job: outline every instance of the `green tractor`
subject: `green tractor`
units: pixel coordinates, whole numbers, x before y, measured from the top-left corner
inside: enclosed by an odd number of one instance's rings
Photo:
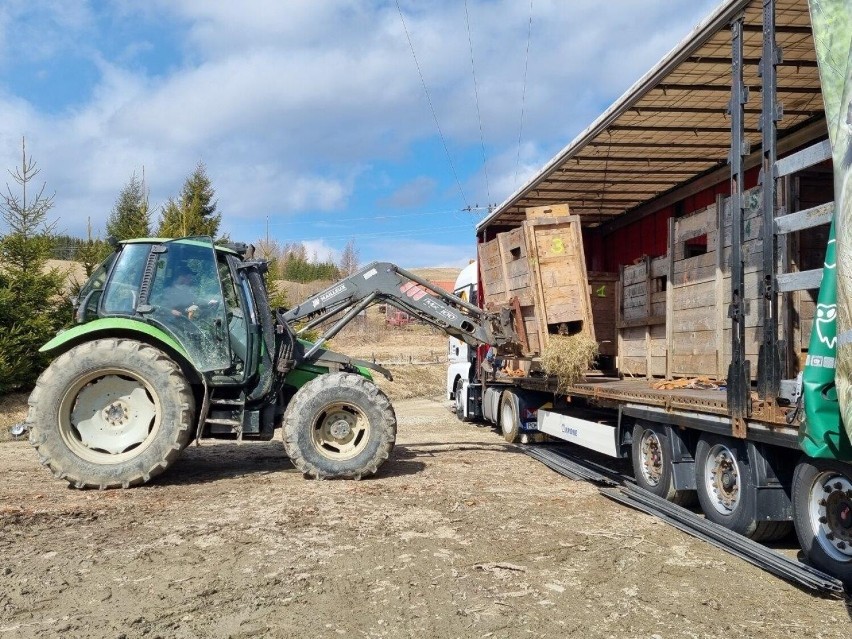
[[[54,475],[79,488],[127,487],[142,484],[169,468],[191,441],[206,438],[269,440],[282,427],[285,451],[297,469],[311,478],[358,478],[375,473],[394,448],[397,426],[395,413],[386,395],[374,384],[371,369],[391,377],[382,367],[324,350],[323,344],[369,305],[379,301],[395,305],[474,343],[494,337],[480,325],[485,313],[391,264],[373,264],[288,311],[270,308],[263,277],[267,263],[250,258],[252,250],[244,245],[215,245],[211,238],[185,238],[176,240],[144,239],[121,242],[84,285],[75,304],[76,325],[53,338],[40,349],[55,356],[30,395],[27,423],[31,442]],[[299,339],[299,332],[325,325],[348,309],[315,344]]]

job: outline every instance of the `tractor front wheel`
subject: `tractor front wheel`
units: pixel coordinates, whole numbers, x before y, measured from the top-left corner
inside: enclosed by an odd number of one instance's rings
[[[101,339],[79,345],[58,357],[41,375],[29,399],[28,423],[31,442],[38,452],[41,462],[52,470],[55,476],[78,488],[99,488],[128,487],[144,483],[161,473],[175,461],[191,437],[194,411],[194,400],[189,386],[179,367],[161,351],[149,345],[131,339]]]
[[[331,373],[321,375],[307,383],[293,396],[284,416],[284,443],[287,454],[297,469],[307,476],[317,478],[348,478],[357,479],[375,473],[380,465],[389,457],[395,442],[397,426],[396,417],[388,398],[374,383],[359,375],[348,373]]]

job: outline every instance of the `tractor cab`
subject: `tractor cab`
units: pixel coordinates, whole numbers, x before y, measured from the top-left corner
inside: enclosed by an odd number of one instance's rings
[[[244,264],[239,253],[233,248],[215,245],[210,237],[194,237],[173,240],[145,239],[123,242],[93,273],[80,292],[76,308],[76,321],[81,324],[100,319],[119,318],[141,322],[165,334],[179,345],[187,358],[200,373],[216,372],[218,378],[242,382],[249,374],[259,346],[250,329],[258,324],[249,282],[239,267]]]

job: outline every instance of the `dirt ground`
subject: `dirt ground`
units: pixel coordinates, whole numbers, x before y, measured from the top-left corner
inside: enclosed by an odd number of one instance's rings
[[[849,637],[852,626],[845,602],[817,598],[653,519],[605,500],[591,485],[562,478],[506,444],[488,427],[458,422],[442,402],[423,398],[396,401],[400,437],[392,458],[375,478],[361,481],[306,481],[286,460],[281,441],[248,444],[212,443],[190,448],[172,469],[148,486],[124,491],[76,491],[50,477],[26,442],[0,443],[0,467],[5,469],[0,490],[0,637],[252,637],[256,636],[473,637],[567,636],[576,637]]]

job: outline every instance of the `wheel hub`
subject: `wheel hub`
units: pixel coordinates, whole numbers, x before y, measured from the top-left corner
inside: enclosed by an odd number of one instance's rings
[[[110,374],[94,380],[80,389],[76,397],[70,417],[73,438],[86,449],[106,455],[119,455],[143,443],[150,433],[156,416],[156,406],[140,381]]]
[[[314,423],[312,435],[315,446],[320,453],[331,459],[338,460],[348,459],[355,456],[363,450],[367,443],[369,430],[369,422],[358,407],[342,402],[329,406]]]
[[[115,401],[104,409],[102,416],[105,422],[113,426],[121,426],[126,423],[130,415],[128,405],[122,401]]]
[[[330,425],[329,431],[332,437],[339,440],[342,440],[349,436],[352,431],[350,424],[344,419],[339,419]]]
[[[838,507],[836,515],[841,527],[846,530],[850,530],[852,527],[852,509],[848,502],[844,502]]]
[[[828,553],[839,560],[848,561],[852,558],[852,495],[852,481],[843,476],[824,473],[817,481],[812,492],[811,507],[811,518],[820,544]]]
[[[662,453],[660,441],[655,432],[646,429],[642,434],[642,444],[641,448],[642,454],[642,472],[646,481],[652,486],[656,486],[659,482],[662,476]]]
[[[728,514],[735,509],[739,500],[739,481],[737,464],[731,452],[725,446],[715,445],[710,452],[706,468],[705,481],[710,493],[714,498],[713,505],[720,513]]]

